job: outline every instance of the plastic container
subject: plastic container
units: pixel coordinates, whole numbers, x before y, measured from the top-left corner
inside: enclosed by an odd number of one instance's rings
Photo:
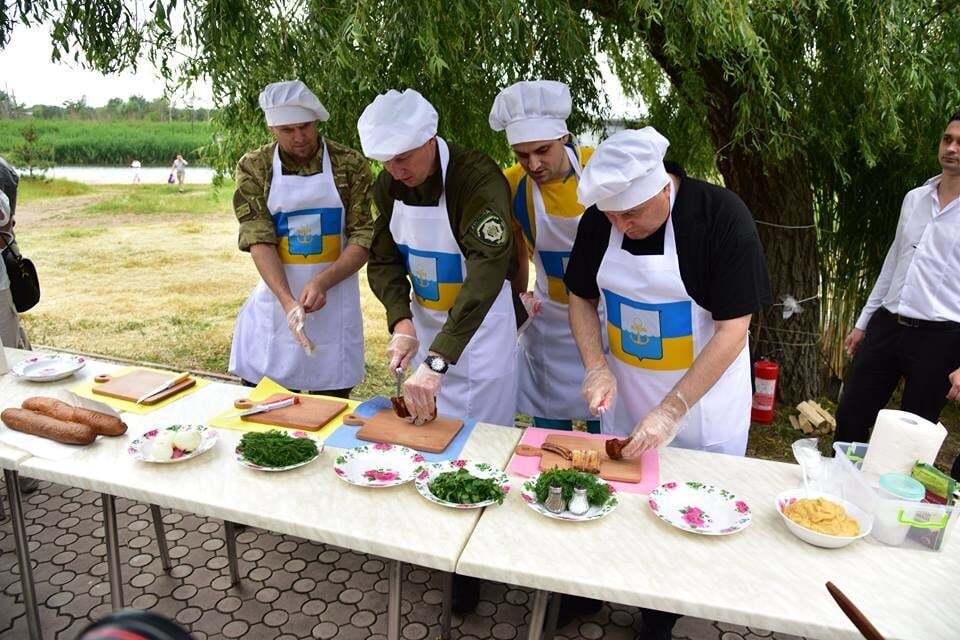
[[[954,515],[957,504],[949,506],[891,497],[890,492],[871,487],[875,503],[868,511],[876,516],[869,541],[878,541],[888,545],[914,549],[938,551],[943,549],[956,524],[957,519]],[[835,442],[834,472],[843,477],[847,476],[859,478],[855,483],[848,479],[844,482],[845,488],[867,486],[859,469],[868,446],[863,443]],[[866,509],[867,503],[861,491],[856,491],[843,497]]]
[[[880,475],[879,498],[873,531],[874,538],[885,544],[896,546],[902,545],[910,531],[909,521],[915,517],[915,511],[902,510],[900,502],[911,502],[918,503],[923,500],[925,493],[924,486],[912,477],[896,473],[890,473]]]

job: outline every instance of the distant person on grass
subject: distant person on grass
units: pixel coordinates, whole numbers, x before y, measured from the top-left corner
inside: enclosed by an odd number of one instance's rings
[[[133,171],[133,177],[132,182],[137,185],[141,183],[141,168],[142,166],[139,160],[134,159],[130,165]]]
[[[176,177],[179,192],[183,192],[183,188],[185,181],[185,172],[188,162],[179,154],[178,154],[172,164],[172,170]]]
[[[266,376],[288,388],[345,397],[364,376],[364,347],[358,271],[367,261],[372,238],[371,191],[373,176],[367,160],[354,150],[319,135],[316,122],[328,120],[329,114],[311,90],[299,80],[269,84],[259,97],[268,128],[276,140],[244,155],[237,166],[234,210],[240,224],[239,249],[249,251],[262,279],[239,312],[228,369],[252,386]]]

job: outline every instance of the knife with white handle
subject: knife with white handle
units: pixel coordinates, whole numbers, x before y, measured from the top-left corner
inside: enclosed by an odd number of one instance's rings
[[[300,401],[298,397],[295,396],[270,403],[259,404],[232,417],[242,417],[266,412],[299,404]]]
[[[141,396],[136,400],[136,404],[141,404],[146,400],[153,396],[165,391],[189,378],[190,374],[188,372],[184,372],[160,385]]]

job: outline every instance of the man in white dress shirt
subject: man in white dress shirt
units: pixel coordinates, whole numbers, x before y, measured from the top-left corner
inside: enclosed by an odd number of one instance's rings
[[[900,408],[936,422],[947,401],[960,401],[960,114],[959,110],[951,118],[940,140],[938,158],[943,172],[905,195],[895,236],[873,290],[854,328],[846,339],[847,353],[855,358],[837,410],[837,440],[866,442],[879,410],[884,407],[901,379],[906,380]]]

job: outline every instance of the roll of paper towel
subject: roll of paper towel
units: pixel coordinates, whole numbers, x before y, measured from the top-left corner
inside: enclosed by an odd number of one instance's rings
[[[895,472],[910,475],[916,461],[933,464],[947,433],[943,424],[933,423],[912,413],[895,410],[881,410],[878,414],[864,459],[862,467],[863,472],[873,475]]]

